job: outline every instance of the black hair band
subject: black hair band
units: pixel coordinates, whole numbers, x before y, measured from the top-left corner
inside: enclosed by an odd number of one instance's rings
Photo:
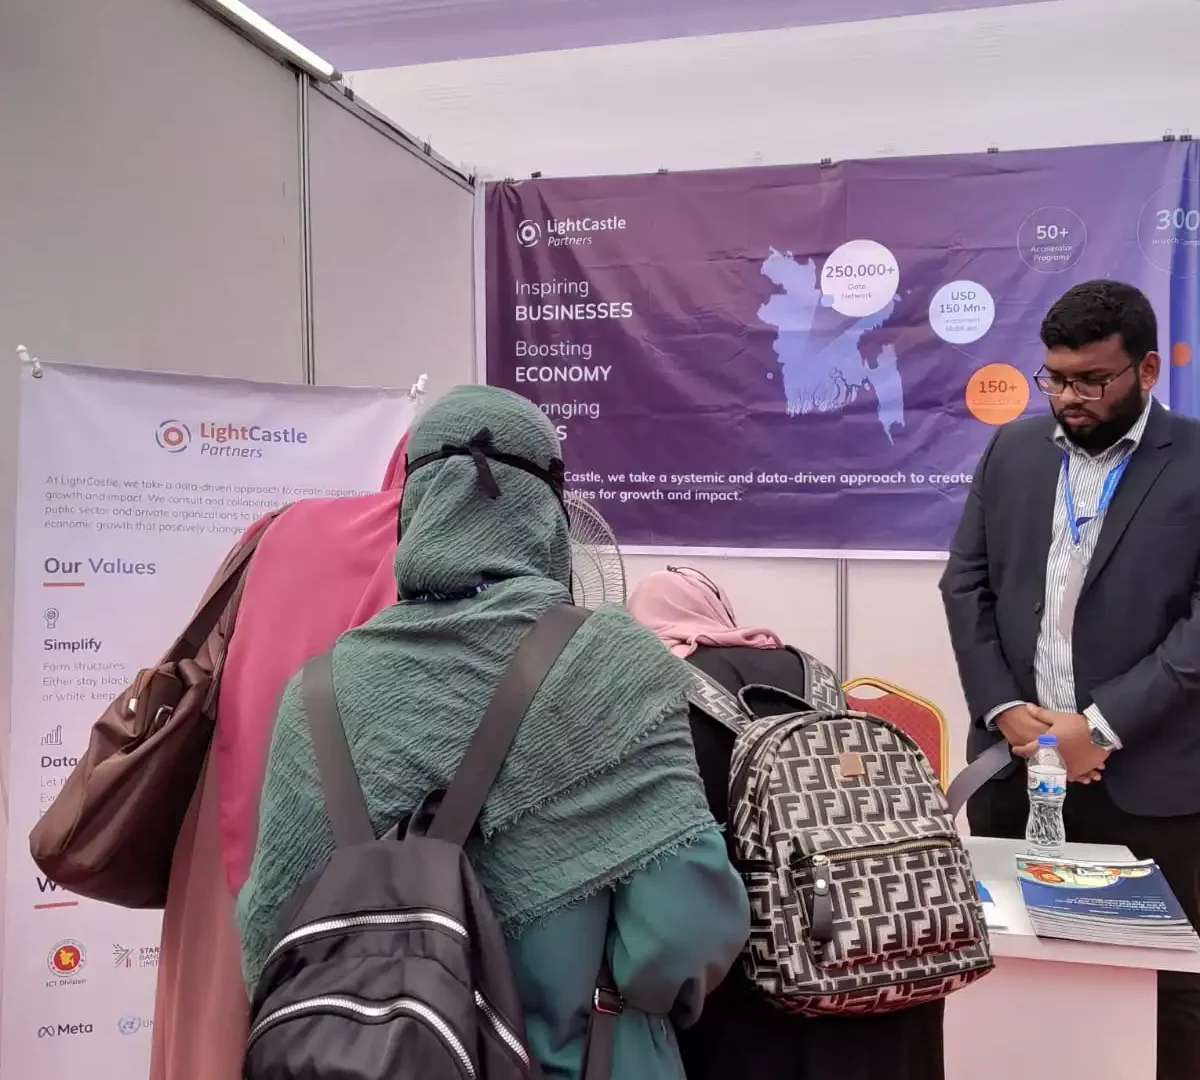
[[[494,447],[490,431],[484,428],[463,445],[445,444],[442,449],[405,462],[405,479],[424,466],[453,457],[469,456],[475,464],[477,489],[489,500],[499,498],[501,491],[489,465],[489,460],[519,469],[541,480],[551,488],[562,505],[564,498],[564,464],[559,458],[552,459],[546,469],[525,458],[499,451]]]

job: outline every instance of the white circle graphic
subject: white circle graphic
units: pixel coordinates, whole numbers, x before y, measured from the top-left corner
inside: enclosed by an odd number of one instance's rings
[[[826,260],[821,272],[821,290],[829,305],[843,315],[860,318],[875,314],[888,306],[895,296],[899,285],[899,269],[897,259],[887,247],[873,240],[858,239],[842,244]]]
[[[540,223],[526,218],[517,225],[517,235],[518,243],[524,247],[532,247],[538,244],[541,238],[542,230]]]
[[[978,283],[967,280],[957,280],[941,287],[932,298],[929,308],[929,323],[935,334],[947,343],[959,345],[969,344],[979,340],[990,330],[995,318],[995,307],[993,297],[985,287]]]

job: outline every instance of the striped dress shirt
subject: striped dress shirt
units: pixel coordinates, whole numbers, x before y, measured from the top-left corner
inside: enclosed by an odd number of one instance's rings
[[[1077,712],[1072,641],[1059,628],[1059,615],[1073,560],[1079,558],[1082,574],[1086,574],[1103,525],[1104,514],[1096,515],[1105,481],[1112,469],[1138,448],[1147,423],[1151,407],[1148,403],[1138,420],[1126,435],[1106,451],[1093,456],[1070,441],[1060,426],[1054,436],[1054,442],[1069,455],[1069,480],[1076,516],[1093,518],[1081,527],[1079,548],[1076,555],[1068,519],[1064,486],[1068,481],[1067,474],[1060,468],[1054,507],[1052,535],[1048,556],[1043,610],[1035,656],[1035,675],[1039,704],[1046,709],[1065,712]],[[1089,725],[1118,750],[1122,744],[1095,704],[1083,710]],[[1022,702],[1008,702],[989,713],[985,721],[990,728],[1001,713]]]

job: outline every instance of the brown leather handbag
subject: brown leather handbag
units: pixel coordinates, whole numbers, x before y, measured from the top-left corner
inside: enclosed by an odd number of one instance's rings
[[[192,620],[156,667],[141,670],[127,689],[111,703],[92,728],[89,745],[56,798],[29,835],[33,861],[53,882],[78,895],[130,908],[164,907],[175,845],[206,760],[214,729],[219,680],[248,564],[273,515],[255,533],[232,550],[214,578]]]

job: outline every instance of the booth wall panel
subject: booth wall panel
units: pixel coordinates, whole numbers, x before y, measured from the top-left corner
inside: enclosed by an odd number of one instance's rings
[[[474,327],[472,245],[473,194],[467,187],[441,173],[340,103],[315,90],[310,91],[310,191],[313,270],[313,312],[317,383],[409,387],[421,373],[429,373],[431,398],[458,383],[473,381]]]
[[[32,632],[30,627],[12,627],[13,519],[16,468],[18,343],[45,360],[297,382],[302,379],[298,101],[296,76],[186,0],[0,0],[0,751],[6,759],[10,704],[11,634]],[[3,773],[29,764],[2,760]]]

